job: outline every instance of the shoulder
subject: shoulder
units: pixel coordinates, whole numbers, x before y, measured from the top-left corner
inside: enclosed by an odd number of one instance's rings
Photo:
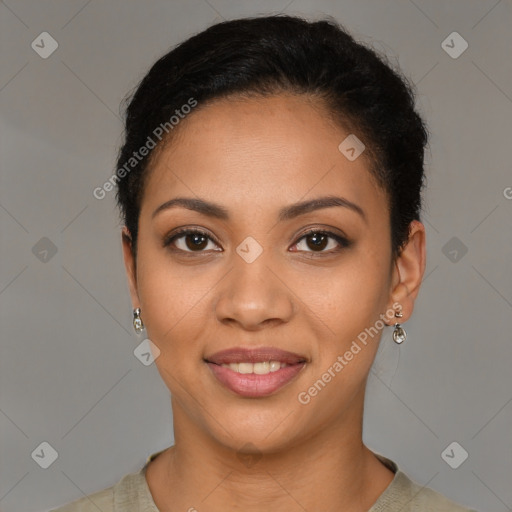
[[[144,505],[144,510],[156,510],[156,508],[151,508],[153,504],[145,483],[143,469],[140,472],[127,474],[116,484],[113,486],[86,496],[58,508],[50,510],[49,512],[98,512],[99,509],[102,512],[126,512],[142,510],[141,506]]]
[[[429,511],[434,510],[438,512],[477,512],[457,503],[436,491],[428,487],[422,486],[412,480],[404,473],[400,472],[402,483],[402,487],[407,490],[407,496],[410,501],[410,511]]]
[[[50,510],[49,512],[135,512],[143,510],[146,512],[159,512],[154,502],[146,480],[145,475],[148,463],[165,450],[165,449],[154,453],[147,457],[145,465],[137,472],[126,474],[113,486],[81,498],[58,508]]]
[[[52,512],[98,512],[99,509],[103,512],[114,512],[114,495],[113,491],[114,487],[110,487],[110,488],[97,492],[74,501],[56,509],[49,510]]]
[[[372,507],[369,512],[393,512],[397,510],[405,512],[476,512],[476,511],[459,504],[436,491],[428,487],[420,485],[399,469],[394,462],[379,455],[380,460],[386,461],[386,465],[394,470],[395,476],[392,481]]]

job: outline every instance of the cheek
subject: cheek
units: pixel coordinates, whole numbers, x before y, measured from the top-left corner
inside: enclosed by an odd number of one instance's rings
[[[206,272],[189,271],[185,268],[180,268],[162,249],[144,248],[142,243],[139,258],[140,265],[138,269],[138,287],[143,319],[148,336],[159,348],[164,356],[168,352],[175,352],[180,350],[180,345],[186,345],[188,351],[192,350],[204,323],[204,305],[212,286],[211,280]],[[174,341],[179,339],[180,343]]]
[[[202,363],[203,349],[201,341],[204,336],[205,319],[200,309],[204,306],[201,300],[206,292],[195,279],[193,285],[178,272],[170,272],[155,265],[151,270],[140,274],[140,294],[142,315],[146,328],[146,336],[159,348],[159,354],[155,360],[155,364],[162,379],[172,394],[187,401],[187,393],[183,394],[183,387],[190,389],[194,383],[192,377],[196,375],[199,368]]]
[[[314,409],[318,421],[344,413],[352,402],[363,390],[378,348],[379,341],[385,325],[379,315],[386,313],[381,298],[377,276],[367,273],[359,277],[355,273],[348,278],[333,279],[330,292],[322,297],[317,297],[316,304],[309,303],[315,315],[311,315],[312,321],[318,316],[323,320],[322,326],[316,319],[317,330],[317,343],[312,344],[312,371],[310,377],[301,390],[314,404],[310,412]]]
[[[294,279],[294,289],[307,306],[324,324],[330,334],[339,340],[347,341],[356,336],[361,330],[374,324],[386,307],[388,282],[387,262],[382,258],[374,256],[370,252],[361,249],[352,253],[340,266],[324,269],[322,273],[316,272],[305,273]]]
[[[385,265],[376,263],[369,255],[365,256],[358,253],[345,266],[332,276],[324,294],[317,294],[308,304],[315,315],[321,318],[326,326],[316,335],[321,342],[313,344],[313,358],[316,362],[312,368],[312,377],[306,385],[315,387],[310,391],[316,394],[317,407],[322,411],[324,406],[329,412],[330,403],[338,404],[335,410],[325,414],[339,414],[364,385],[377,351],[380,338],[385,325],[380,315],[386,312],[386,291],[387,275],[384,271]],[[323,388],[321,383],[315,384],[319,380],[330,382]],[[320,331],[322,326],[318,323]]]

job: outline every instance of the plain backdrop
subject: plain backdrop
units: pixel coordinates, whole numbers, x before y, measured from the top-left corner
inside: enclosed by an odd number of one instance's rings
[[[428,182],[423,219],[427,229],[428,255],[427,269],[413,318],[405,324],[409,339],[398,348],[386,329],[368,384],[364,439],[370,448],[392,459],[413,479],[479,511],[502,512],[512,509],[512,400],[510,319],[512,307],[512,179],[510,153],[512,126],[512,3],[508,0],[407,1],[347,0],[251,0],[144,0],[7,0],[0,4],[1,72],[0,294],[1,342],[0,375],[0,511],[45,511],[116,483],[123,475],[141,469],[148,455],[173,444],[170,397],[153,364],[145,367],[133,353],[140,341],[131,329],[131,308],[122,260],[119,219],[112,192],[99,201],[92,192],[111,176],[122,134],[119,104],[156,59],[180,41],[222,19],[281,12],[317,19],[331,14],[358,38],[385,53],[417,85],[418,103],[432,134],[427,163]],[[448,452],[457,461],[467,458],[454,470],[441,455],[454,442]]]

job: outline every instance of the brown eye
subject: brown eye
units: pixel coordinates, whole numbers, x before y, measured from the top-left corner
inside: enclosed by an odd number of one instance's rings
[[[201,234],[196,233],[194,234],[189,234],[184,236],[186,247],[193,251],[197,249],[197,250],[201,250],[205,248],[208,244],[208,238]]]
[[[189,252],[205,252],[205,249],[220,250],[215,248],[217,244],[212,240],[210,236],[203,232],[198,230],[186,229],[188,230],[183,230],[169,237],[164,240],[164,247],[171,246],[178,251]],[[214,246],[212,247],[208,247],[209,242]]]
[[[329,237],[323,234],[319,233],[314,233],[305,237],[307,242],[308,247],[314,250],[323,250],[328,245]]]
[[[323,253],[328,253],[335,252],[350,245],[350,242],[346,239],[332,232],[317,230],[312,230],[302,236],[294,246],[297,251]]]

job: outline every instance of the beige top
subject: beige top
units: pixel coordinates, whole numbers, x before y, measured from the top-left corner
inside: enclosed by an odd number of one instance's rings
[[[162,450],[149,456],[143,468],[138,472],[125,475],[118,483],[111,487],[82,498],[49,512],[160,512],[156,506],[145,478],[145,473],[148,463],[164,450]],[[462,506],[458,505],[430,488],[421,486],[407,477],[405,473],[399,470],[396,463],[376,453],[379,459],[395,473],[395,477],[373,505],[368,512],[477,512]]]

